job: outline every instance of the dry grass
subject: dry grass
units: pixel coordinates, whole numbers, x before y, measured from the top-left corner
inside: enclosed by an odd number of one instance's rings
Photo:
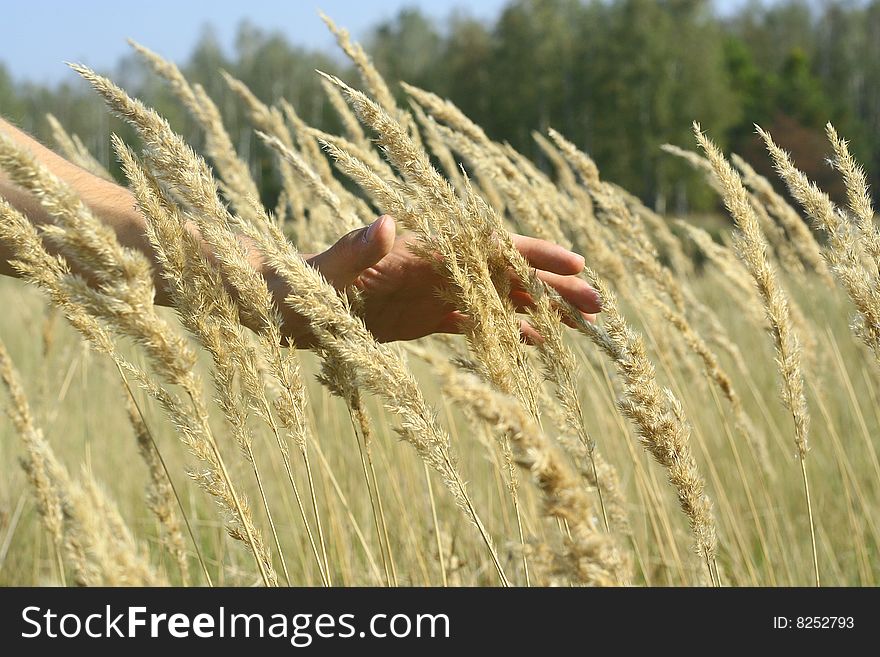
[[[344,127],[344,137],[322,133],[307,125],[286,100],[270,106],[227,75],[261,139],[276,152],[283,197],[272,213],[260,204],[248,164],[235,152],[215,104],[171,63],[133,43],[206,133],[204,160],[155,112],[85,67],[74,67],[140,136],[140,147],[112,141],[162,267],[173,311],[154,306],[152,270],[140,254],[124,247],[68,188],[6,138],[0,139],[0,165],[9,177],[37,197],[54,222],[38,230],[9,204],[0,202],[0,235],[16,252],[15,268],[43,297],[11,281],[0,282],[0,295],[22,312],[0,318],[0,327],[25,378],[21,382],[7,350],[0,346],[0,372],[8,390],[13,421],[0,444],[4,473],[0,521],[0,582],[17,584],[684,585],[876,584],[880,469],[874,438],[880,425],[878,235],[863,172],[830,126],[831,159],[849,189],[848,208],[836,208],[762,131],[778,171],[827,243],[749,165],[734,157],[735,169],[699,129],[696,138],[705,155],[668,147],[708,175],[733,218],[733,248],[715,241],[700,227],[657,215],[602,176],[589,156],[554,130],[534,138],[554,168],[550,174],[507,145],[496,143],[447,100],[405,84],[411,111],[397,101],[360,46],[327,21],[359,72],[368,94],[327,75],[321,82]],[[336,290],[299,256],[373,220],[371,207],[394,215],[445,283],[437,293],[463,313],[462,337],[430,337],[405,347],[378,343],[360,317],[358,295]],[[539,278],[508,237],[509,228],[582,250],[589,265],[584,275],[602,295],[603,311],[594,325]],[[284,303],[308,320],[315,342],[310,352],[282,347],[283,321],[267,283],[252,267],[241,239],[252,240],[291,291]],[[72,160],[104,177],[107,170],[53,119],[58,146]],[[511,274],[533,303],[521,314],[510,301]],[[543,336],[533,348],[520,341],[521,329]],[[43,317],[58,309],[74,330]],[[692,243],[707,257],[701,269],[690,256]],[[851,332],[845,324],[852,304],[857,316]],[[824,286],[831,272],[842,291]],[[791,467],[792,443],[801,473]]]

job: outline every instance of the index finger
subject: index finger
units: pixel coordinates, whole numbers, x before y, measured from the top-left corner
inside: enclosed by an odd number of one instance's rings
[[[562,275],[576,275],[584,269],[585,261],[583,257],[570,251],[559,245],[540,239],[516,234],[512,234],[511,238],[515,246],[526,259],[532,267]]]

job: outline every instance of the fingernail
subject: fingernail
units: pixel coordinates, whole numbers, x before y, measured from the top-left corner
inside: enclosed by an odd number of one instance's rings
[[[583,295],[585,310],[590,310],[594,312],[602,311],[602,300],[600,294],[593,287],[586,287],[584,290]]]
[[[367,229],[363,236],[364,242],[368,243],[372,240],[380,225],[384,222],[385,218],[384,215],[373,222]]]

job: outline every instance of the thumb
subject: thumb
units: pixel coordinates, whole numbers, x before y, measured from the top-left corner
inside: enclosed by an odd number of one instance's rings
[[[340,289],[349,285],[366,269],[376,264],[390,252],[394,244],[396,229],[394,219],[388,215],[383,215],[368,226],[352,231],[341,238],[327,250],[314,256],[310,262],[331,284]]]

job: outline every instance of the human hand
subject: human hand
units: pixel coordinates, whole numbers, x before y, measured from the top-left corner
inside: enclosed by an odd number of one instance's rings
[[[323,253],[304,257],[338,290],[355,284],[362,292],[364,303],[363,318],[367,327],[380,342],[414,339],[435,333],[459,333],[463,316],[457,309],[439,297],[435,291],[443,285],[443,279],[425,259],[414,254],[409,247],[417,238],[411,234],[397,235],[394,219],[386,214],[369,226],[348,233]],[[555,289],[589,319],[601,309],[598,294],[585,282],[576,276],[585,267],[582,257],[547,241],[513,234],[514,244],[530,264],[535,267],[539,278]],[[307,322],[284,303],[285,330],[297,346],[308,347],[312,342]],[[532,303],[532,299],[514,279],[510,296],[518,311],[525,311]],[[541,338],[528,323],[523,320],[520,331],[525,339],[532,342]],[[287,291],[277,285],[274,291],[279,299],[283,299]]]

